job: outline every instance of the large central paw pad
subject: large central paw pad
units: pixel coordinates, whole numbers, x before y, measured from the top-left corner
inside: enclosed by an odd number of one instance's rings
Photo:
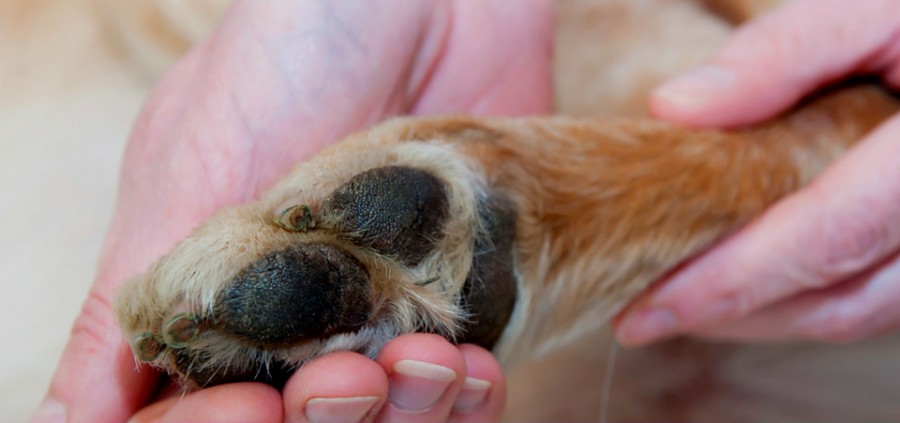
[[[214,326],[225,332],[262,347],[279,347],[295,343],[308,338],[322,337],[355,329],[367,322],[372,305],[371,290],[365,269],[356,259],[335,247],[322,244],[303,244],[270,253],[242,271],[222,293],[216,303]]]

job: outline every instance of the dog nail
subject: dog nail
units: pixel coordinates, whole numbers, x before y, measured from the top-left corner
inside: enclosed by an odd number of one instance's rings
[[[316,226],[309,206],[305,205],[297,205],[287,208],[281,212],[276,220],[276,224],[285,229],[292,231],[304,232]]]
[[[188,343],[195,339],[199,332],[199,328],[196,320],[193,315],[187,313],[183,313],[175,316],[167,323],[163,329],[163,338],[167,345],[174,347],[184,347]]]
[[[430,363],[413,360],[401,360],[394,364],[393,372],[389,380],[389,399],[393,406],[399,410],[411,414],[418,414],[426,412],[437,404],[447,390],[450,385],[456,378],[456,373],[449,368]]]
[[[470,377],[466,377],[463,386],[459,393],[453,406],[454,411],[463,413],[470,412],[475,410],[486,402],[488,394],[492,386],[491,382],[484,380]]]
[[[141,361],[149,362],[154,360],[161,354],[165,347],[158,339],[149,332],[145,332],[136,336],[132,339],[131,346],[134,353]]]
[[[308,401],[305,408],[305,414],[308,421],[312,423],[339,423],[360,422],[369,420],[377,409],[376,405],[379,399],[377,396],[364,396],[362,397],[336,398],[313,398]]]

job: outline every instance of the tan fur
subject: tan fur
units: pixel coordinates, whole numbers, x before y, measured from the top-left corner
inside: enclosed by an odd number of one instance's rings
[[[510,193],[518,206],[517,267],[521,296],[511,322],[495,352],[511,372],[511,380],[546,381],[538,376],[560,371],[560,362],[571,365],[572,349],[583,348],[581,362],[597,363],[609,334],[600,331],[613,313],[657,278],[753,218],[773,202],[806,183],[850,145],[897,109],[897,102],[873,88],[856,88],[828,95],[767,126],[738,132],[692,131],[657,122],[625,120],[578,120],[563,118],[499,119],[446,118],[392,121],[352,137],[301,166],[254,204],[221,212],[125,290],[117,308],[127,334],[156,329],[175,313],[190,310],[205,313],[221,284],[255,258],[289,243],[317,240],[340,245],[365,264],[385,303],[406,305],[379,310],[380,326],[354,335],[343,335],[274,352],[262,352],[213,337],[202,348],[218,345],[211,367],[233,362],[265,362],[275,357],[299,361],[330,351],[368,345],[375,349],[391,336],[425,326],[451,336],[464,318],[452,303],[469,268],[475,199],[488,186]],[[564,114],[582,116],[642,116],[647,92],[665,78],[702,60],[720,44],[733,22],[739,22],[772,6],[777,1],[707,0],[561,0],[557,66],[557,109]],[[322,234],[284,232],[276,223],[279,212],[297,203],[314,206],[343,181],[364,170],[394,162],[429,170],[450,186],[455,209],[446,237],[434,255],[412,270]],[[628,356],[618,370],[632,379],[618,382],[613,415],[643,421],[673,420],[721,421],[727,415],[747,421],[784,418],[772,408],[729,407],[710,383],[738,371],[726,367],[729,358],[742,356],[739,348],[678,341]],[[553,389],[538,389],[544,418],[584,420],[586,415],[574,397],[553,398]],[[540,420],[521,384],[513,383],[510,421]],[[584,384],[599,386],[601,375],[576,371]],[[437,275],[442,282],[419,287],[414,282]],[[586,394],[580,403],[596,405],[600,397]],[[166,368],[165,357],[156,363]]]

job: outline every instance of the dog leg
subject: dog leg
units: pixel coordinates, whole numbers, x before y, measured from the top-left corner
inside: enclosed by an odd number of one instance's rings
[[[237,380],[263,380],[277,384],[288,371],[321,354],[346,349],[374,356],[387,340],[406,332],[427,331],[489,347],[509,366],[562,345],[606,321],[619,307],[673,267],[759,214],[765,207],[805,184],[848,146],[897,109],[896,100],[876,90],[863,88],[832,94],[771,125],[737,132],[693,131],[653,121],[583,121],[560,118],[500,119],[399,119],[354,136],[300,166],[255,203],[221,211],[146,272],[124,288],[115,308],[138,358],[169,371],[193,387]]]

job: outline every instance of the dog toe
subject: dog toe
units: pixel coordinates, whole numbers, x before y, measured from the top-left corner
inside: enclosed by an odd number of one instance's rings
[[[187,313],[179,313],[168,320],[164,325],[162,331],[162,337],[167,345],[174,348],[181,348],[196,340],[200,332],[200,322],[193,314]]]
[[[146,362],[150,362],[158,358],[166,348],[166,344],[155,335],[148,332],[144,332],[134,337],[131,342],[132,349],[139,360]]]

